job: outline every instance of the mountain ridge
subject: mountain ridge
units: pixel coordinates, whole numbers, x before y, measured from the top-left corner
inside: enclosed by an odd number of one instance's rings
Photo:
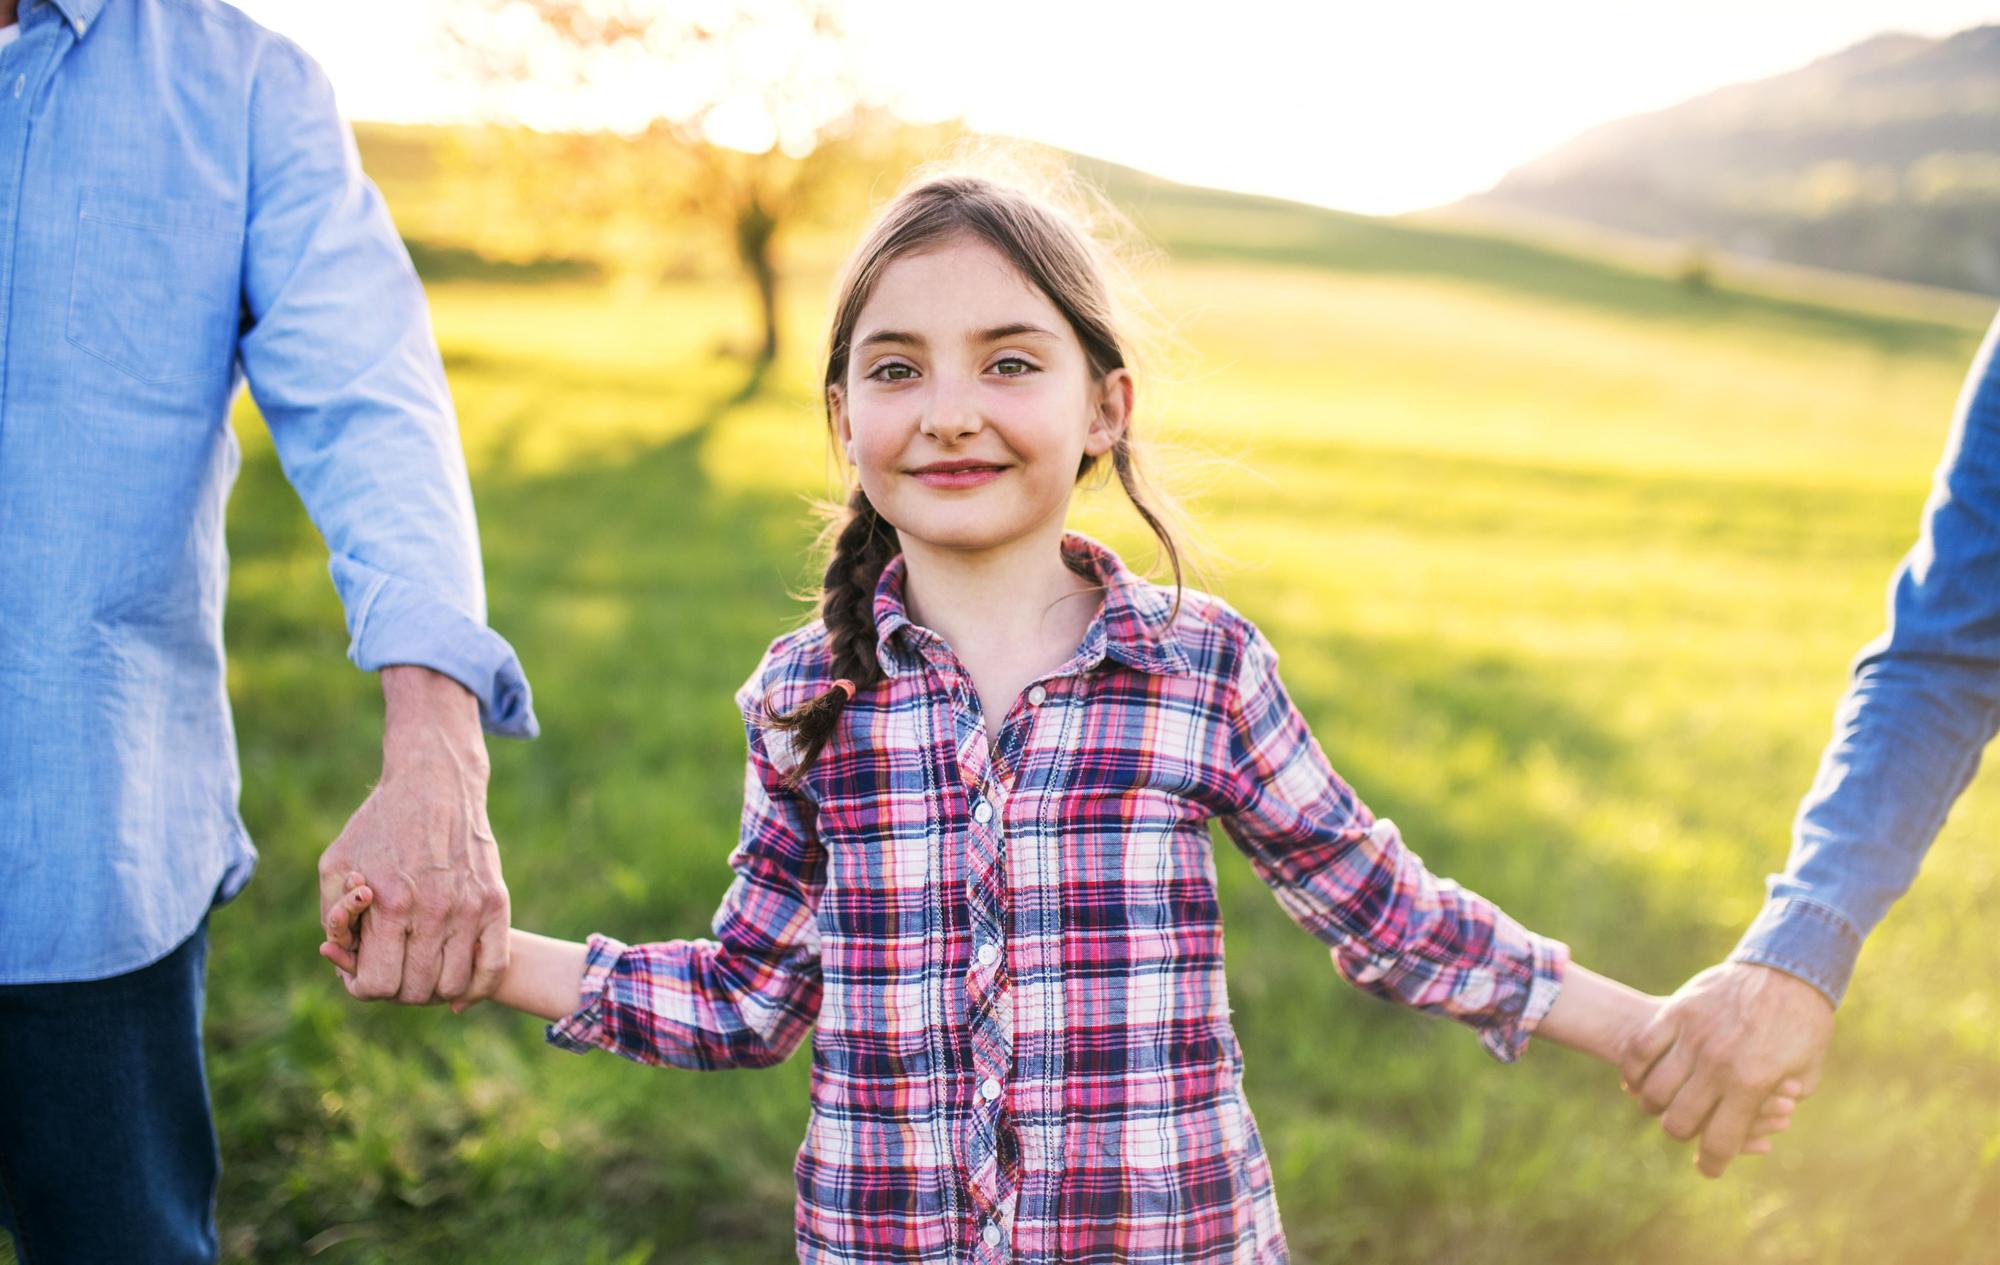
[[[1510,171],[1491,189],[1455,205],[1458,210],[1574,221],[1667,240],[1704,244],[1745,255],[2000,296],[2000,23],[1937,38],[1886,32],[1773,77],[1714,89],[1673,106],[1597,125]]]

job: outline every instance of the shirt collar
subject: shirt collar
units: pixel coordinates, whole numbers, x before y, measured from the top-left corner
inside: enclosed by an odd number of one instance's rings
[[[103,7],[105,0],[49,0],[71,25],[78,40],[83,38]]]
[[[1131,573],[1111,549],[1080,533],[1067,533],[1061,546],[1065,554],[1082,562],[1084,571],[1105,588],[1102,603],[1068,667],[1086,671],[1108,657],[1140,671],[1166,675],[1191,673],[1193,668],[1172,630],[1173,596]],[[878,633],[877,658],[885,674],[893,678],[918,667],[935,637],[909,619],[904,599],[906,572],[904,557],[899,553],[886,565],[876,586],[873,610]]]

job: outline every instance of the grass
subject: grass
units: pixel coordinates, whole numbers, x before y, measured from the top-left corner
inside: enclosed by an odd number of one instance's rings
[[[1753,295],[1688,293],[1659,278],[1464,237],[1449,247],[1261,204],[1179,202],[1148,224],[1176,253],[1147,282],[1175,351],[1141,382],[1141,416],[1210,547],[1211,583],[1268,630],[1292,688],[1338,768],[1442,871],[1484,892],[1591,964],[1659,992],[1726,952],[1777,867],[1853,650],[1879,629],[1883,584],[1909,541],[1977,328]],[[315,956],[313,859],[365,793],[378,763],[375,683],[341,665],[344,638],[319,546],[246,405],[228,629],[249,822],[265,853],[258,881],[214,922],[208,1042],[226,1165],[220,1211],[228,1260],[767,1262],[790,1256],[790,1161],[805,1123],[807,1058],[764,1072],[687,1075],[544,1050],[536,1022],[490,1008],[465,1016],[351,1004]],[[812,573],[802,495],[825,490],[826,465],[805,357],[787,358],[746,395],[736,346],[753,326],[737,289],[696,281],[638,295],[565,278],[484,280],[460,259],[431,297],[476,479],[493,621],[518,647],[533,679],[544,737],[495,745],[491,806],[520,925],[558,934],[700,935],[724,886],[737,811],[742,739],[730,697],[771,636],[801,616],[788,594]],[[1773,1157],[1706,1184],[1600,1068],[1553,1048],[1502,1069],[1464,1033],[1342,989],[1320,950],[1219,843],[1235,1017],[1296,1260],[1915,1262],[1997,1259],[1987,1230],[2000,1219],[2000,951],[1990,934],[2000,790],[1988,775],[1962,800],[1917,887],[1868,946],[1819,1096]],[[1089,494],[1075,520],[1145,557],[1140,535],[1108,493]],[[818,338],[823,277],[794,284],[793,345]]]

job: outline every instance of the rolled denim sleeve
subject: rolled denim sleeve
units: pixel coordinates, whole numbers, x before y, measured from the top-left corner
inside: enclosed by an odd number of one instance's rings
[[[1978,771],[1982,753],[2000,727],[2000,362],[1995,362],[2000,320],[1995,319],[1966,382],[1917,541],[1897,572],[1889,593],[1889,628],[1859,654],[1813,786],[1801,804],[1787,868],[1769,880],[1769,900],[1731,957],[1783,969],[1818,987],[1836,1006],[1842,1000],[1864,940],[1911,883],[1951,807]]]
[[[487,626],[479,544],[470,486],[455,417],[420,284],[377,191],[365,176],[324,74],[296,47],[274,39],[254,72],[240,360],[284,469],[330,549],[332,578],[346,612],[352,661],[366,671],[403,663],[431,668],[462,683],[479,701],[483,724],[497,734],[531,738],[537,731],[528,683],[512,647]]]

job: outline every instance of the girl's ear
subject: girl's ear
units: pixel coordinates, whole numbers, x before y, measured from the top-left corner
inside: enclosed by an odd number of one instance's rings
[[[1125,433],[1130,422],[1135,396],[1135,382],[1130,370],[1122,367],[1109,372],[1092,391],[1092,415],[1083,450],[1087,456],[1095,457],[1110,452]]]
[[[850,467],[857,465],[850,420],[845,406],[844,391],[840,385],[827,387],[827,405],[836,438]]]

